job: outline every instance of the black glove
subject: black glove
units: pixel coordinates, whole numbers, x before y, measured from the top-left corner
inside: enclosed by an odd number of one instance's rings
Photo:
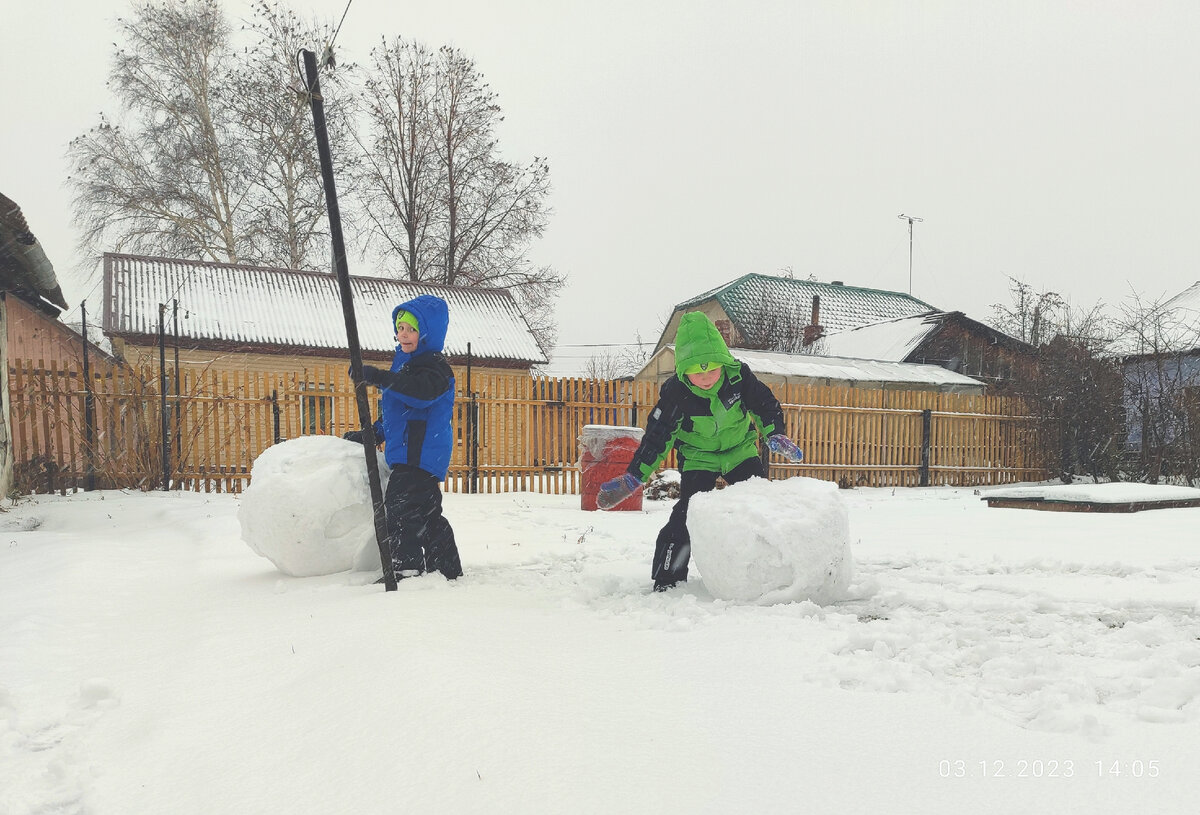
[[[372,365],[364,365],[362,368],[362,381],[377,388],[383,388],[384,384],[384,378],[389,372]],[[354,368],[349,368],[350,379],[354,379]]]
[[[384,387],[385,376],[387,372],[373,366],[365,364],[361,366],[362,374],[362,381],[366,383],[380,388]]]
[[[355,443],[362,444],[364,440],[362,430],[353,430],[346,433],[341,437],[344,439]]]

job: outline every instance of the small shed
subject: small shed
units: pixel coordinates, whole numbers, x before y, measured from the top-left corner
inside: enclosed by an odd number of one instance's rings
[[[735,348],[730,350],[734,358],[747,364],[759,379],[768,384],[809,384],[872,389],[924,391],[977,395],[984,393],[985,383],[939,366],[801,354],[788,354]],[[675,374],[675,354],[673,345],[659,349],[636,375],[634,380],[652,380],[660,384]]]

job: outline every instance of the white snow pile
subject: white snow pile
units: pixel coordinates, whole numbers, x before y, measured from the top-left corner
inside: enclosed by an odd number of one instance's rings
[[[834,483],[798,477],[777,481],[754,478],[726,488],[692,496],[688,512],[688,525],[695,562],[707,589],[718,599],[771,604],[809,600],[822,605],[844,599],[853,574],[853,560],[849,545],[848,513]]]
[[[268,448],[253,462],[250,484],[242,494],[237,514],[243,540],[258,554],[269,559],[282,573],[296,577],[324,575],[351,570],[369,571],[381,568],[362,445],[335,437],[315,435],[291,439]],[[380,455],[378,460],[382,485],[386,486],[389,471]]]

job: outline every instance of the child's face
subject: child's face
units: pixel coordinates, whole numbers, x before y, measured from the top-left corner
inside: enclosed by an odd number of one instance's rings
[[[688,378],[692,385],[702,390],[707,390],[714,386],[719,379],[723,369],[719,366],[708,371],[696,374],[687,374]]]
[[[419,332],[406,323],[401,323],[397,326],[396,333],[396,339],[402,350],[406,353],[411,353],[416,349],[419,338]]]

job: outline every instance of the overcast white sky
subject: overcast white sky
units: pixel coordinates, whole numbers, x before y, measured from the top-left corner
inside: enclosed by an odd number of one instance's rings
[[[1135,2],[897,2],[838,0],[608,0],[446,0],[436,3],[353,0],[338,40],[341,59],[363,62],[378,37],[402,34],[435,46],[450,42],[470,54],[499,96],[506,118],[500,133],[503,152],[513,160],[550,159],[555,214],[533,257],[571,276],[558,308],[563,343],[612,343],[655,338],[673,304],[748,272],[775,273],[789,267],[797,276],[900,291],[909,289],[908,227],[900,212],[925,218],[915,226],[912,293],[934,305],[987,321],[993,303],[1007,302],[1009,276],[1061,293],[1078,305],[1175,295],[1200,277],[1200,108],[1200,2]],[[117,17],[129,4],[96,0],[9,4],[0,36],[7,99],[0,144],[0,191],[17,201],[58,271],[73,311],[86,295],[91,312],[99,308],[99,290],[77,274],[64,156],[67,141],[94,124],[100,111],[116,112],[104,86]],[[294,9],[337,20],[344,0],[296,0]],[[227,0],[232,17],[245,16],[249,3]],[[354,258],[352,273],[372,273]]]

